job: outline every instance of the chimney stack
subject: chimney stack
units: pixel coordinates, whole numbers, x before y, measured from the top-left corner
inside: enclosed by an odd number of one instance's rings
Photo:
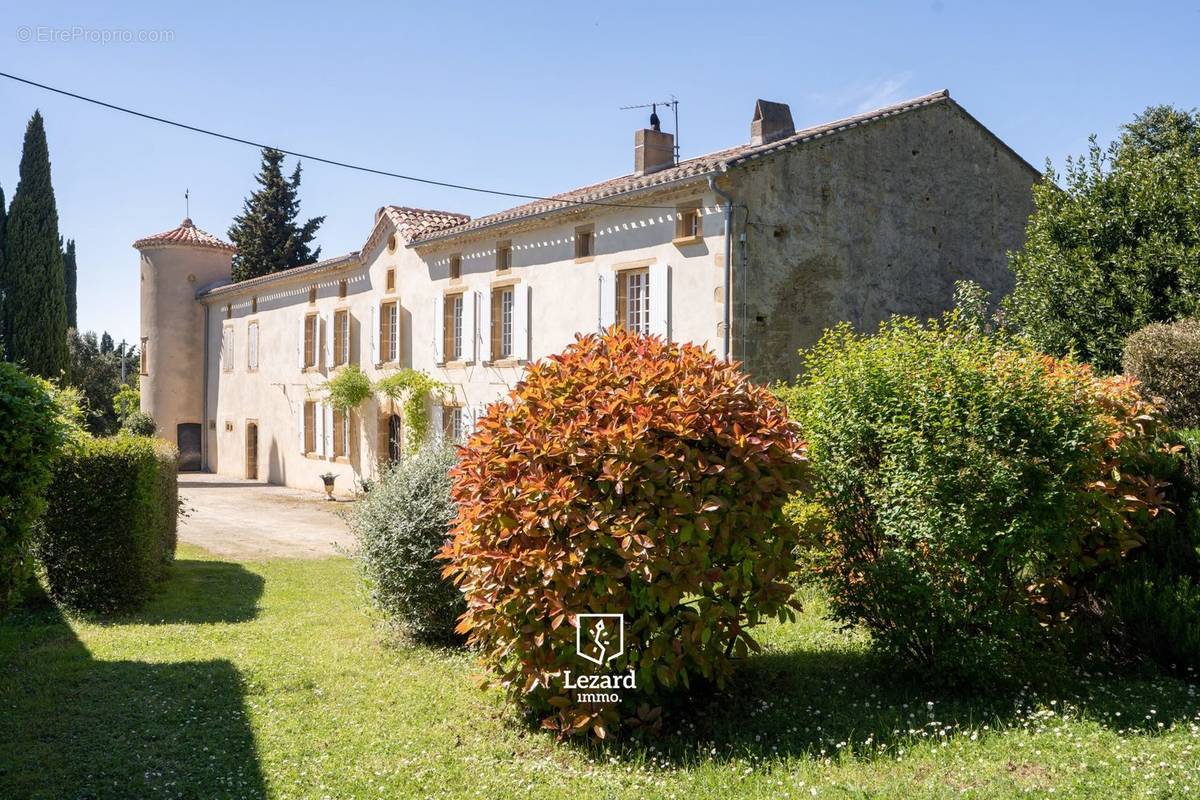
[[[763,145],[786,137],[796,133],[790,110],[787,104],[757,99],[751,127],[751,145]]]
[[[674,165],[674,135],[649,128],[635,131],[635,154],[634,175],[639,176],[655,172]]]

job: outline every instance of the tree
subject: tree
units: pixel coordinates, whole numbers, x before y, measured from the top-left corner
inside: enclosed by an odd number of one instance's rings
[[[3,327],[7,359],[22,364],[29,373],[56,379],[67,367],[67,314],[62,252],[59,245],[58,220],[51,178],[51,168],[43,120],[39,112],[35,112],[27,127],[19,170],[19,180],[9,212],[4,245],[3,293],[5,298]]]
[[[65,298],[67,309],[67,328],[77,328],[77,269],[75,240],[67,240],[63,255],[65,290]]]
[[[237,249],[232,265],[232,276],[235,282],[288,269],[318,260],[321,247],[311,250],[309,246],[325,217],[314,217],[301,225],[296,222],[300,204],[298,193],[301,177],[301,167],[298,161],[290,179],[284,179],[282,172],[283,154],[275,149],[263,149],[261,170],[256,179],[260,187],[246,199],[242,215],[236,216],[228,234]]]
[[[105,330],[100,337],[100,353],[103,354],[113,353],[115,350],[115,346],[112,337]]]
[[[85,426],[90,433],[99,436],[114,434],[119,429],[122,417],[115,404],[115,399],[122,391],[120,355],[112,349],[105,351],[96,334],[90,331],[82,333],[71,329],[66,338],[69,344],[70,362],[69,376],[71,385],[80,391]],[[127,380],[130,387],[136,387],[138,371],[135,364],[131,370],[127,362]]]
[[[7,329],[5,325],[6,314],[5,309],[6,304],[5,299],[7,281],[5,277],[4,260],[4,247],[7,217],[5,200],[2,188],[0,188],[0,359],[4,358],[8,346],[7,337]]]
[[[1005,319],[1047,353],[1061,355],[1072,352],[1104,371],[1119,371],[1124,339],[1134,331],[1152,322],[1171,322],[1200,312],[1200,116],[1163,106],[1149,108],[1124,127],[1122,136],[1103,150],[1093,135],[1087,156],[1067,160],[1064,187],[1057,186],[1058,176],[1048,165],[1045,179],[1034,187],[1035,211],[1027,225],[1025,250],[1010,257],[1017,287],[1004,303]]]

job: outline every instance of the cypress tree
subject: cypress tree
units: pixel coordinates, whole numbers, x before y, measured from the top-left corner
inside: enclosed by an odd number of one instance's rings
[[[63,255],[65,290],[65,298],[67,310],[67,328],[77,328],[77,278],[76,247],[73,239],[67,241]]]
[[[27,127],[19,170],[19,181],[9,211],[4,246],[4,272],[6,359],[20,363],[29,373],[56,379],[68,368],[67,315],[62,252],[60,248],[57,212],[51,180],[51,167],[42,116],[36,110]]]
[[[231,240],[238,248],[232,264],[232,277],[236,282],[284,270],[316,261],[320,255],[320,246],[311,251],[309,246],[325,217],[313,218],[301,225],[296,222],[300,203],[298,195],[301,171],[299,162],[289,180],[284,178],[282,171],[283,154],[276,150],[268,148],[263,150],[261,168],[256,180],[260,187],[245,200],[242,214],[236,217],[228,233]]]
[[[3,189],[0,187],[0,359],[6,359],[5,355],[7,348],[6,304],[5,299],[7,284],[4,266],[4,246],[7,214]]]

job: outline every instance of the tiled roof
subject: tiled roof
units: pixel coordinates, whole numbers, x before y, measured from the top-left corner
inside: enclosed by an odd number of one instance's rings
[[[445,224],[436,227],[430,226],[408,238],[410,245],[426,243],[485,228],[572,207],[584,203],[620,205],[620,201],[610,199],[621,195],[722,172],[731,167],[838,132],[950,99],[949,91],[943,90],[875,110],[801,130],[789,136],[761,145],[744,144],[685,160],[674,166],[641,176],[630,174],[576,189],[475,219],[466,218],[460,223],[451,222],[452,218],[462,216],[433,212],[423,212],[429,214],[442,214]]]
[[[398,206],[386,206],[382,210],[393,222],[405,240],[411,241],[426,233],[464,224],[470,221],[470,216],[458,213]]]
[[[139,249],[155,246],[186,246],[208,248],[236,252],[236,246],[196,227],[190,218],[185,218],[179,226],[172,230],[141,238],[133,243],[133,247]]]
[[[197,298],[207,298],[235,293],[269,284],[329,271],[334,271],[345,267],[361,265],[358,251],[344,255],[233,283],[204,287],[197,292]]]

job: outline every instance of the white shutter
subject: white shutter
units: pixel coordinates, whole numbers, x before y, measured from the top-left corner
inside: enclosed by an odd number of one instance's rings
[[[604,270],[599,273],[599,301],[598,328],[601,332],[615,324],[616,309],[615,276],[611,270]]]
[[[443,438],[443,405],[435,398],[432,402],[432,407],[430,417],[430,437],[433,442],[441,442]]]
[[[325,419],[323,410],[325,405],[321,403],[314,403],[313,413],[314,431],[313,439],[314,441],[314,450],[317,456],[325,456],[325,434],[324,425]]]
[[[440,364],[445,363],[444,344],[444,298],[440,296],[434,298],[433,336],[434,354],[435,363]]]
[[[334,340],[333,319],[332,315],[325,315],[322,319],[322,323],[324,341],[325,369],[330,369],[334,366],[333,348]]]
[[[302,400],[298,405],[297,421],[298,423],[298,448],[301,455],[306,453],[305,445],[306,443],[305,428],[305,404]]]
[[[669,264],[651,264],[648,270],[649,278],[649,318],[650,333],[670,340],[671,336],[670,327],[670,310],[671,300],[670,295],[671,285]]]
[[[463,338],[462,349],[462,360],[468,362],[474,361],[477,350],[476,345],[476,320],[475,313],[477,292],[465,291],[462,297],[462,334]]]
[[[492,328],[491,311],[492,306],[490,293],[479,293],[478,305],[479,311],[479,359],[481,363],[489,363],[494,357],[491,351],[491,332]]]
[[[380,353],[379,330],[378,316],[380,312],[380,307],[372,304],[370,318],[370,362],[372,366],[380,363]]]
[[[323,448],[323,455],[332,459],[334,454],[333,441],[333,407],[329,404],[322,404],[322,408],[324,420],[323,425],[323,435],[324,439]]]
[[[513,287],[513,328],[512,357],[518,360],[527,361],[530,357],[530,332],[529,328],[530,302],[530,287],[526,285],[518,285]]]
[[[390,360],[398,363],[401,358],[401,351],[400,331],[401,307],[399,297],[391,308],[389,322],[391,340],[392,344],[393,352],[388,354]]]
[[[304,359],[305,328],[306,318],[303,314],[299,317],[297,348],[298,367],[302,372],[305,366]]]

